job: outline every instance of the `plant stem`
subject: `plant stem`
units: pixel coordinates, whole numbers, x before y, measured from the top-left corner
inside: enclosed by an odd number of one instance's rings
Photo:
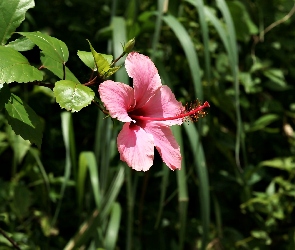
[[[0,228],[0,233],[12,244],[15,249],[21,250],[21,248],[17,245],[15,241],[6,234],[5,231]]]

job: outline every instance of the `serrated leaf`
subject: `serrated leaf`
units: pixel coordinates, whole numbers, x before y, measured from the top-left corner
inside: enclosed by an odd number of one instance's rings
[[[98,70],[99,75],[103,77],[108,71],[110,68],[110,64],[106,58],[103,55],[96,52],[89,41],[88,40],[90,47],[91,51],[94,58],[95,63]]]
[[[12,34],[25,18],[25,14],[27,10],[34,7],[35,6],[34,1],[35,0],[11,0],[3,1],[4,0],[0,1],[0,37],[1,45],[4,45],[11,36]]]
[[[7,120],[9,124],[13,130],[16,134],[21,136],[24,140],[28,140],[32,143],[34,143],[39,147],[41,146],[42,138],[42,130],[43,126],[39,117],[32,109],[17,96],[12,93],[8,102],[5,106],[7,116]]]
[[[69,80],[62,80],[57,82],[56,83],[54,89],[53,89],[56,100],[62,108],[64,108],[69,111],[76,112],[89,105],[93,99],[95,95],[93,91],[88,87]]]
[[[41,56],[40,58],[43,66],[61,79],[63,79],[63,75],[64,73],[63,68],[63,64],[54,60],[50,57],[46,56],[48,55],[41,54]],[[73,81],[77,83],[81,83],[79,81],[69,69],[65,66],[65,79]]]
[[[9,47],[15,49],[17,51],[27,51],[32,49],[35,45],[32,41],[25,37],[21,37],[21,38],[15,40],[7,44],[6,47]]]
[[[116,72],[122,67],[120,66],[115,66],[117,67],[113,67],[108,70],[105,75],[106,78],[110,77],[112,75]]]
[[[15,81],[18,82],[30,82],[38,80],[40,81],[43,79],[43,75],[41,71],[34,67],[30,65],[28,61],[22,54],[15,50],[11,48],[0,46],[0,83],[10,83]]]
[[[10,90],[7,84],[5,82],[4,84],[0,84],[0,111],[4,108],[5,104],[6,103],[7,103],[9,99],[11,94],[10,91]]]
[[[113,60],[113,56],[111,55],[104,54],[98,53],[103,56],[106,61],[110,64],[111,64]]]
[[[65,43],[58,39],[45,34],[40,32],[20,32],[18,33],[28,38],[40,48],[44,54],[50,57],[54,60],[61,63],[65,63],[68,59],[69,55],[68,49]]]
[[[97,71],[96,66],[93,55],[92,56],[92,52],[80,51],[78,51],[77,54],[78,56],[84,64],[94,71]]]

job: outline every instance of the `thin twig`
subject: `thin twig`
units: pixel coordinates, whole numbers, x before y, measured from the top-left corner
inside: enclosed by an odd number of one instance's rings
[[[65,80],[66,76],[66,72],[65,63],[63,63],[63,80]]]
[[[94,78],[87,82],[82,85],[86,86],[90,86],[95,84],[96,82],[97,76],[94,77]]]
[[[113,67],[115,63],[119,61],[126,53],[124,51],[121,55],[110,64],[110,67]]]
[[[15,249],[21,250],[21,248],[17,245],[15,241],[6,234],[5,231],[0,228],[0,233],[12,244]]]
[[[252,45],[251,52],[251,56],[252,54],[253,61],[255,61],[255,48],[258,43],[264,41],[264,37],[266,33],[267,33],[274,28],[282,23],[287,21],[295,12],[295,3],[294,5],[288,14],[281,19],[276,21],[271,24],[266,28],[262,31],[260,32],[259,36],[255,36],[253,37],[254,41]]]
[[[293,7],[287,15],[282,18],[283,19],[278,20],[267,27],[263,32],[263,36],[272,29],[282,23],[288,20],[295,12],[295,3]]]
[[[40,86],[49,87],[47,88],[53,89],[55,85],[53,84],[47,84],[43,83],[36,81],[38,82],[29,82],[29,84]]]
[[[92,101],[104,114],[109,115],[109,112],[107,111],[102,108],[101,107],[96,101],[92,100]]]

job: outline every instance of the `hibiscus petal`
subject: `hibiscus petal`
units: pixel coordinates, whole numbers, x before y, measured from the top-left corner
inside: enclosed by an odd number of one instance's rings
[[[155,145],[158,151],[166,165],[172,170],[179,169],[181,169],[181,157],[180,148],[171,131],[170,127],[166,126],[159,122],[147,122],[143,128],[146,132],[152,134],[153,136]]]
[[[141,127],[136,125],[132,123],[125,123],[117,138],[117,142],[118,150],[120,154],[120,159],[128,164],[132,168],[138,171],[147,171],[151,167],[153,163],[154,153],[154,140],[152,135],[147,133]]]
[[[102,101],[105,105],[110,114],[111,117],[116,118],[121,121],[124,122],[129,122],[133,121],[128,115],[127,111],[135,106],[134,91],[131,87],[123,83],[111,81],[112,80],[107,80],[100,84],[98,91],[100,95]]]
[[[162,86],[161,80],[157,70],[154,64],[149,57],[143,55],[136,52],[131,52],[133,53],[129,53],[125,61],[125,67],[129,76],[134,79],[133,80],[134,93],[136,101],[136,106],[139,108],[145,104],[155,93],[158,88]]]
[[[146,117],[152,117],[161,118],[174,117],[180,114],[181,114],[184,109],[184,108],[181,103],[177,101],[173,93],[169,87],[165,85],[158,89],[156,93],[144,106],[139,109],[136,109],[136,113]],[[180,125],[183,123],[183,119],[181,117],[180,119],[176,119],[172,120],[164,121],[161,123],[168,125]]]

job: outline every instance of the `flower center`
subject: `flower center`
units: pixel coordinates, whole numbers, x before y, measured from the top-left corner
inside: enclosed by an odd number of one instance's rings
[[[188,119],[192,121],[197,121],[199,117],[203,117],[206,114],[204,110],[203,109],[211,106],[209,104],[207,101],[202,105],[201,104],[199,101],[195,101],[189,105],[186,105],[184,111],[178,115],[171,117],[149,117],[130,114],[128,115],[133,119],[137,120],[152,121],[164,121],[180,119]]]

